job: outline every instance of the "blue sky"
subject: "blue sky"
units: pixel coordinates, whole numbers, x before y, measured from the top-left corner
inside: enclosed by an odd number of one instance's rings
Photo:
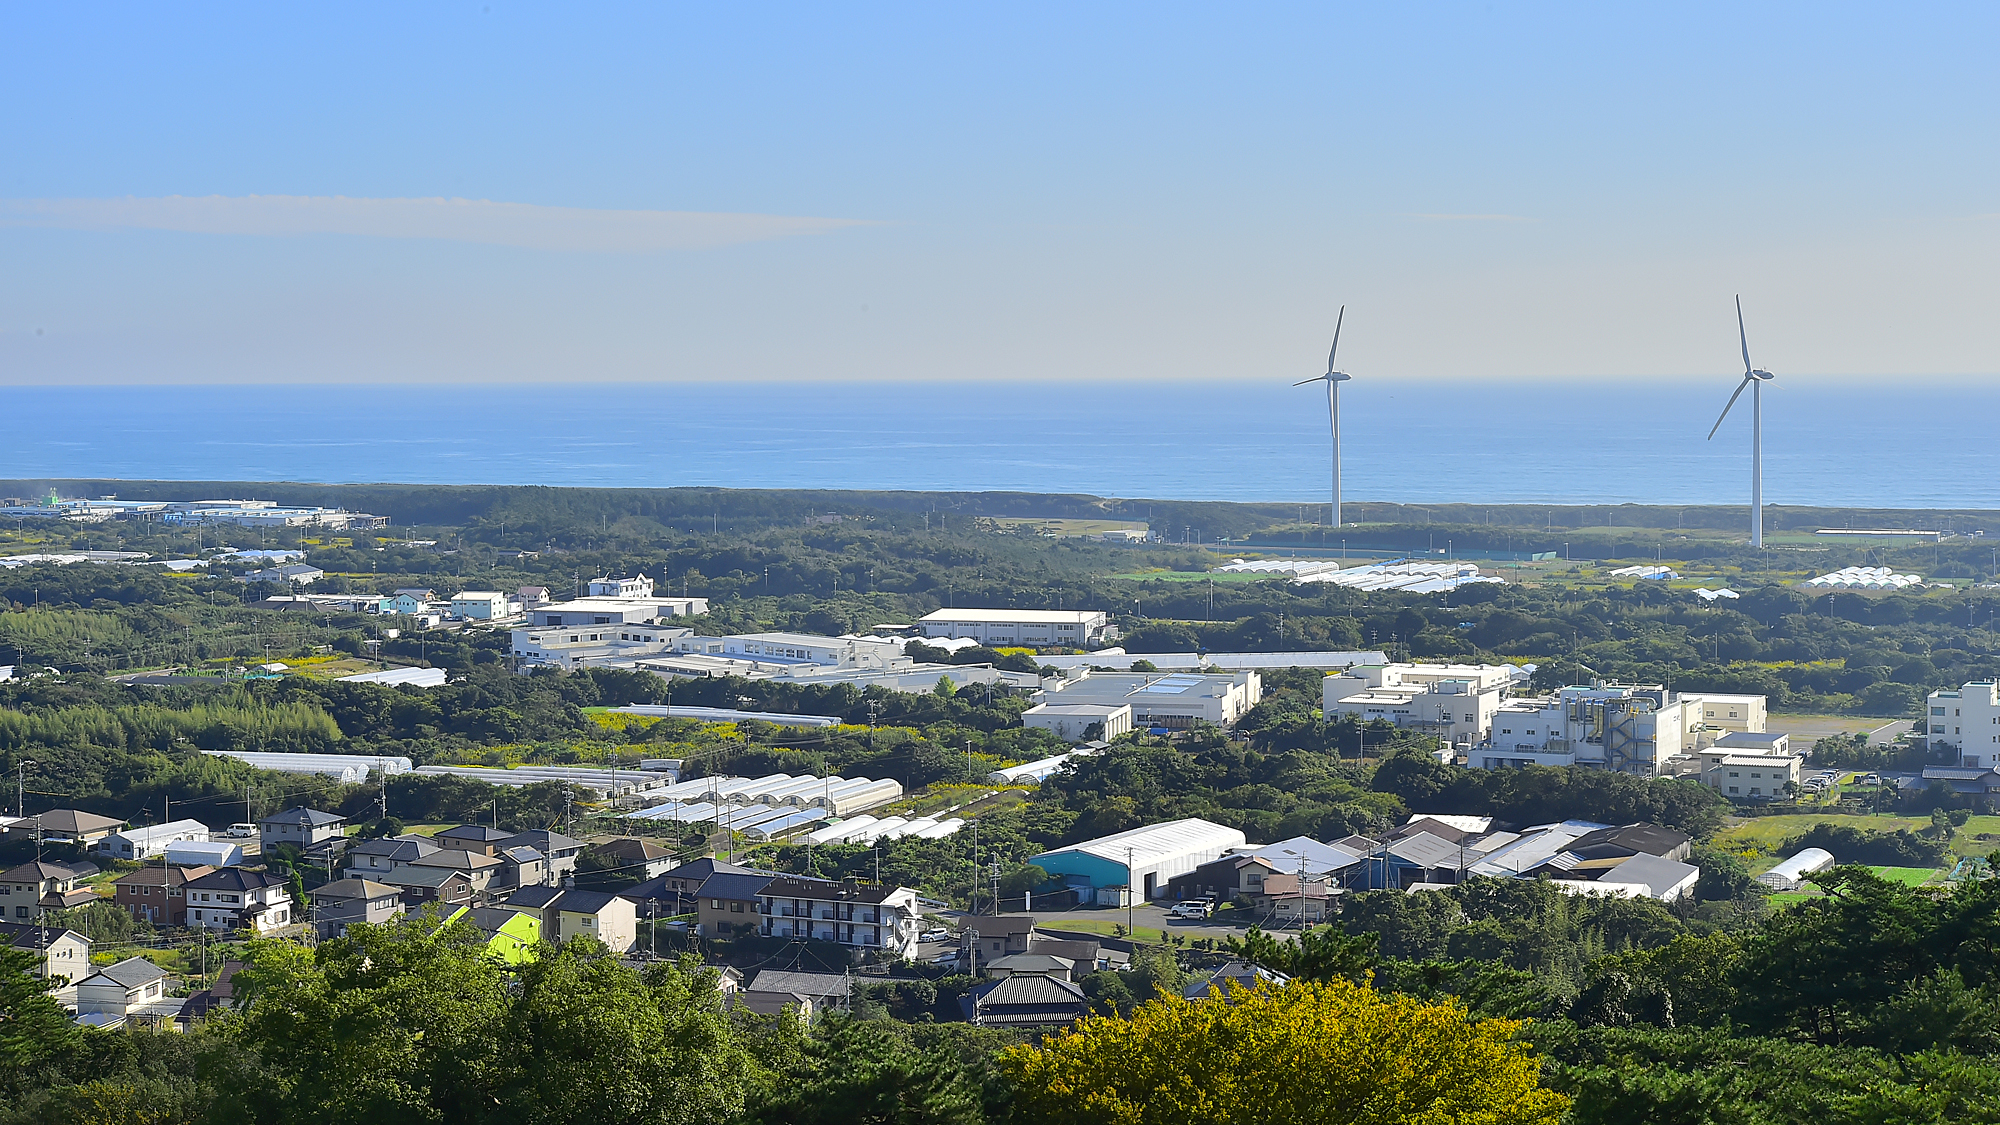
[[[1270,379],[1314,374],[1337,306],[1350,306],[1341,364],[1361,376],[1400,378],[1722,378],[1739,365],[1730,297],[1743,292],[1757,363],[1786,375],[1978,376],[2000,371],[2000,186],[1993,6],[1696,5],[1032,6],[561,7],[476,3],[427,6],[12,7],[0,16],[0,91],[9,106],[0,187],[0,381],[16,383],[829,379]]]

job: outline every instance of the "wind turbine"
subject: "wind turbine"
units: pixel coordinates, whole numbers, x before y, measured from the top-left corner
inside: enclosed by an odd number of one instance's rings
[[[1742,380],[1709,435],[1709,440],[1713,439],[1722,422],[1746,387],[1753,388],[1753,416],[1751,528],[1751,547],[1760,549],[1763,545],[1763,532],[1761,486],[1761,386],[1774,378],[1773,373],[1753,367],[1748,350],[1739,294],[1736,299],[1739,324],[1739,333],[1745,370]]]
[[[1303,386],[1313,382],[1325,381],[1328,399],[1332,447],[1331,490],[1331,525],[1336,528],[1343,526],[1342,519],[1340,438],[1337,390],[1339,383],[1351,380],[1351,376],[1334,368],[1341,325],[1344,320],[1344,304],[1337,318],[1336,328],[1329,354],[1327,371],[1322,375],[1298,382],[1293,386]]]

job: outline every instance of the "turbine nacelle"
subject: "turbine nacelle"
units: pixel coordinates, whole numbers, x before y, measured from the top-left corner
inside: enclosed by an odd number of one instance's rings
[[[1315,382],[1335,382],[1352,381],[1352,376],[1343,372],[1333,371],[1297,382],[1293,386],[1303,386]]]

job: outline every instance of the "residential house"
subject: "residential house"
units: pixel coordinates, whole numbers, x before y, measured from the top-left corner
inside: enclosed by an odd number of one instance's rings
[[[283,844],[294,846],[303,851],[313,851],[317,845],[343,837],[347,822],[345,818],[336,814],[304,807],[294,807],[258,821],[261,851],[268,855],[274,847]]]
[[[1262,893],[1264,881],[1272,874],[1287,873],[1296,877],[1302,866],[1309,877],[1352,869],[1361,861],[1353,851],[1300,836],[1274,843],[1233,851],[1168,882],[1167,898],[1184,899],[1210,897],[1219,902],[1232,901],[1250,904]]]
[[[476,824],[461,824],[438,832],[431,838],[439,847],[475,851],[485,855],[494,855],[502,842],[508,840],[514,833]]]
[[[33,838],[45,843],[67,844],[87,849],[95,846],[124,826],[125,821],[71,809],[55,809],[14,820],[7,828],[8,838]]]
[[[970,967],[975,970],[981,965],[1007,956],[1030,953],[1036,917],[1026,914],[1004,914],[993,916],[973,916],[965,919],[961,930],[961,940],[970,960]]]
[[[771,879],[758,894],[757,909],[762,915],[761,934],[773,937],[796,937],[835,942],[859,950],[876,949],[895,957],[910,958],[916,953],[921,917],[915,890],[785,876]]]
[[[487,953],[505,965],[519,965],[534,960],[542,933],[540,916],[537,912],[504,907],[461,907],[446,920],[451,922],[463,921],[478,928],[487,938]]]
[[[446,867],[419,866],[412,864],[377,876],[376,881],[399,888],[407,911],[414,911],[434,902],[442,914],[449,914],[454,908],[471,905],[475,898],[471,876],[466,872]]]
[[[971,1022],[979,1026],[1032,1028],[1065,1026],[1089,1014],[1089,1004],[1081,988],[1073,982],[1049,975],[1020,973],[1007,976],[965,995],[961,1002]]]
[[[507,908],[535,912],[540,919],[542,936],[553,943],[561,943],[580,936],[592,937],[616,953],[629,952],[637,943],[637,917],[635,904],[630,900],[608,892],[556,887],[528,887],[516,892],[504,904]]]
[[[767,885],[776,877],[769,874],[718,872],[704,880],[698,892],[696,935],[713,939],[726,939],[740,932],[755,934],[761,927],[762,917],[759,913],[759,897]]]
[[[592,846],[597,855],[619,874],[636,877],[643,881],[659,877],[675,866],[675,858],[672,852],[648,840],[636,838],[618,838]]]
[[[480,852],[446,849],[409,861],[409,869],[437,869],[463,872],[467,877],[472,892],[475,897],[485,894],[493,885],[498,874],[504,865],[501,860]]]
[[[114,880],[114,902],[129,913],[156,926],[178,927],[186,924],[185,883],[210,873],[216,868],[208,867],[147,866]]]
[[[575,874],[578,861],[585,846],[583,842],[552,831],[542,830],[529,830],[513,834],[498,844],[502,849],[523,846],[533,847],[546,858],[548,878],[555,883]]]
[[[349,875],[365,878],[375,878],[408,865],[418,859],[442,851],[441,847],[426,837],[410,835],[360,841],[352,844],[345,853],[346,870]]]
[[[294,905],[287,880],[275,873],[224,867],[185,882],[187,924],[196,927],[226,930],[249,930],[258,935],[269,934],[293,924]]]
[[[1189,981],[1184,988],[1183,997],[1190,1000],[1206,999],[1212,992],[1227,997],[1233,986],[1251,990],[1261,984],[1279,987],[1289,983],[1290,977],[1247,961],[1236,960],[1225,963],[1207,978]]]
[[[0,911],[8,920],[19,922],[37,920],[45,910],[65,909],[95,901],[97,896],[86,889],[79,889],[77,885],[81,880],[97,874],[99,870],[94,864],[78,861],[64,863],[39,859],[20,865],[0,874]]]
[[[89,959],[91,944],[83,935],[61,927],[48,927],[26,923],[0,922],[0,945],[33,954],[37,962],[33,974],[43,979],[62,982],[50,991],[67,1007],[75,1007],[74,984],[91,973]]]
[[[1091,971],[1128,967],[1129,955],[1126,951],[1111,949],[1094,940],[1049,937],[1034,932],[1030,936],[1029,950],[1030,954],[1043,954],[1064,959],[1075,966],[1074,978],[1080,980]]]
[[[204,1018],[218,1010],[233,1008],[235,1004],[233,988],[233,977],[242,967],[241,962],[228,961],[219,969],[213,983],[208,988],[192,994],[183,1006],[181,1019],[185,1022],[192,1022]]]
[[[758,973],[748,986],[736,989],[731,997],[731,1003],[761,1014],[775,1014],[786,1007],[796,1008],[802,1021],[809,1023],[819,1012],[846,1006],[850,1000],[851,981],[843,974],[767,969]]]
[[[340,935],[351,924],[381,924],[392,920],[405,912],[400,888],[362,878],[348,877],[327,884],[310,893],[314,908],[313,919],[319,937],[323,940]]]
[[[772,874],[705,857],[676,867],[659,876],[618,892],[639,905],[642,913],[652,912],[652,916],[667,917],[696,912],[701,885],[714,874],[759,875],[770,878]]]
[[[95,850],[100,854],[117,859],[142,861],[162,855],[171,844],[191,842],[208,842],[210,834],[208,827],[197,820],[186,819],[161,825],[126,829],[111,834],[98,843]]]
[[[525,845],[503,847],[495,858],[500,862],[491,885],[497,889],[512,889],[524,886],[543,885],[553,882],[546,857],[535,848]]]
[[[1257,908],[1268,913],[1271,927],[1278,929],[1300,925],[1317,925],[1330,920],[1334,902],[1341,891],[1333,886],[1331,876],[1316,878],[1308,876],[1301,892],[1301,879],[1294,872],[1276,872],[1264,879],[1261,888],[1251,900]]]
[[[1079,980],[1090,971],[1087,967],[1079,974],[1077,962],[1050,954],[1032,952],[1004,957],[990,962],[985,967],[989,976],[1002,977],[1019,974],[1054,976],[1064,980]]]
[[[179,1015],[184,1002],[169,996],[167,971],[143,957],[133,957],[95,971],[76,983],[78,1021],[110,1029],[138,1019],[171,1019]]]

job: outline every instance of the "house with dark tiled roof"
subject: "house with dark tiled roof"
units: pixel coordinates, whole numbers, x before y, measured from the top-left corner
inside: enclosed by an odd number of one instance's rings
[[[93,972],[77,983],[77,1010],[80,1021],[101,1027],[116,1027],[128,1021],[141,1018],[172,1019],[179,1015],[184,1001],[169,996],[168,972],[144,957],[132,957]]]
[[[698,891],[696,935],[702,937],[724,939],[740,934],[755,935],[762,927],[762,916],[759,912],[759,896],[776,876],[760,873],[718,872],[703,881]]]
[[[240,867],[218,869],[185,883],[187,924],[194,927],[227,930],[249,930],[259,935],[272,933],[293,924],[295,908],[287,879],[269,871],[251,871]]]
[[[541,886],[523,888],[510,895],[503,905],[506,909],[533,912],[540,920],[542,937],[554,944],[582,936],[590,936],[615,952],[629,952],[637,942],[637,906],[630,900],[609,892]]]
[[[39,919],[44,911],[64,909],[96,901],[95,893],[77,887],[81,881],[100,872],[96,865],[82,861],[60,862],[49,860],[37,860],[19,865],[0,874],[0,912],[8,921],[23,922]]]
[[[304,807],[295,807],[262,819],[258,822],[261,850],[267,854],[277,845],[288,844],[309,852],[328,841],[340,839],[344,834],[346,819],[340,815]]]
[[[1081,988],[1073,982],[1050,975],[1017,972],[966,994],[960,1001],[970,1021],[979,1026],[1029,1028],[1058,1027],[1072,1023],[1088,1014],[1089,1004]]]
[[[349,846],[345,853],[345,864],[349,874],[364,878],[374,878],[442,850],[440,845],[425,837],[413,835],[405,835],[360,841]]]
[[[35,976],[65,982],[56,989],[57,999],[69,1007],[74,1007],[73,985],[91,972],[89,961],[91,943],[82,935],[68,929],[24,923],[0,922],[0,944],[34,954],[37,960]]]
[[[322,940],[337,936],[353,924],[382,924],[393,920],[404,912],[401,888],[367,879],[351,877],[329,883],[311,892],[313,903],[313,921]]]

